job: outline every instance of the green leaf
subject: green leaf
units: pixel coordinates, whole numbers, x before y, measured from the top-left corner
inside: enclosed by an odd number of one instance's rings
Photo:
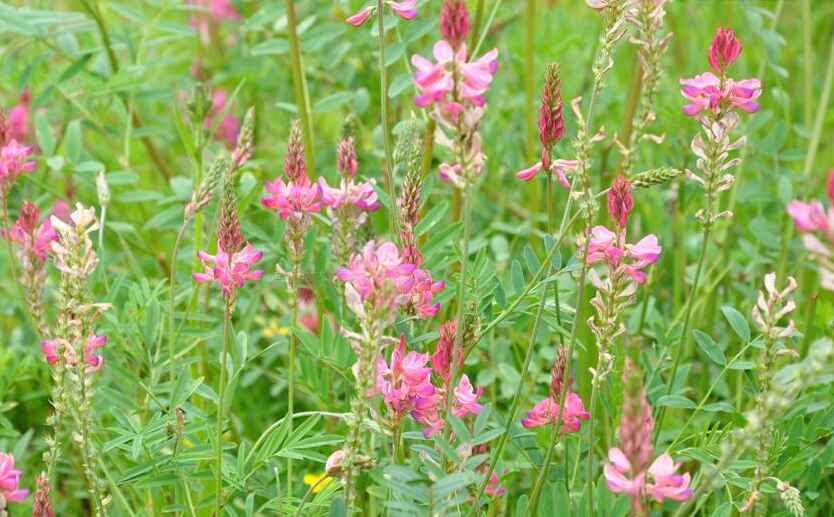
[[[521,265],[518,260],[513,260],[511,272],[511,277],[514,293],[515,294],[521,293],[523,290],[525,285],[524,276]]]
[[[694,409],[696,406],[694,402],[687,398],[679,395],[665,395],[658,399],[655,405],[658,406],[665,406],[678,409]]]
[[[733,307],[725,305],[721,309],[723,314],[738,337],[745,343],[749,342],[750,338],[750,328],[745,318]]]
[[[346,508],[345,501],[343,497],[336,497],[332,500],[329,512],[329,517],[346,517]]]
[[[43,155],[50,158],[54,153],[55,149],[55,142],[46,112],[42,112],[38,111],[35,116],[35,126],[36,138]]]
[[[354,96],[352,92],[339,92],[320,99],[313,107],[313,113],[324,113],[335,109],[352,101]]]
[[[288,41],[284,39],[271,39],[254,46],[251,51],[254,56],[265,55],[282,55],[290,51],[290,45]]]
[[[735,413],[736,411],[735,407],[731,404],[727,402],[717,402],[703,406],[702,410],[706,412],[718,412]]]
[[[67,126],[64,137],[64,150],[70,164],[78,163],[80,159],[82,147],[82,140],[80,120],[73,120]]]
[[[710,336],[705,333],[694,329],[693,334],[697,343],[701,349],[712,361],[721,366],[726,366],[726,360],[723,353],[720,348]]]

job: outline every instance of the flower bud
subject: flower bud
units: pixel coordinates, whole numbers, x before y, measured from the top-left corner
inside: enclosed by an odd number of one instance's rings
[[[739,40],[737,39],[734,31],[730,29],[719,28],[712,42],[709,53],[708,60],[710,65],[715,72],[723,74],[726,69],[730,67],[740,54],[742,50],[742,46]]]
[[[446,0],[442,7],[440,22],[440,30],[443,37],[454,49],[458,49],[465,41],[470,29],[469,13],[464,0]]]
[[[541,143],[544,148],[549,151],[565,134],[565,129],[563,113],[563,104],[560,89],[559,64],[550,64],[547,68],[545,76],[545,81],[541,96],[541,103],[539,121],[539,134]]]
[[[304,146],[300,122],[297,119],[293,121],[288,143],[288,151],[285,159],[284,170],[287,177],[291,182],[296,182],[307,175]]]
[[[616,178],[607,195],[609,216],[617,222],[621,229],[626,226],[629,215],[633,208],[634,203],[631,191],[631,185],[626,179],[621,175]]]

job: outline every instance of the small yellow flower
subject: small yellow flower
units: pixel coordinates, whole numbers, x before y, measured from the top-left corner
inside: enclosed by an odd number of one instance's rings
[[[288,336],[290,332],[290,329],[279,325],[279,320],[275,318],[271,318],[267,324],[262,333],[265,338],[272,338],[280,336]]]
[[[322,491],[331,481],[332,483],[332,478],[325,473],[317,474],[309,473],[304,476],[303,480],[304,484],[315,487],[312,489],[313,493],[318,493]]]

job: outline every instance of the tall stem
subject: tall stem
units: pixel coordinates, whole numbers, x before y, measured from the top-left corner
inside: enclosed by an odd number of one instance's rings
[[[220,516],[223,502],[222,491],[222,469],[223,441],[223,429],[226,383],[226,358],[228,354],[229,331],[233,302],[229,298],[225,304],[222,350],[220,358],[220,371],[218,389],[219,402],[217,411],[215,457],[216,466],[215,477],[216,496],[215,505],[215,516]]]
[[[385,60],[385,37],[384,14],[384,0],[377,0],[378,42],[378,60],[380,71],[380,96],[381,126],[385,156],[384,177],[386,192],[389,198],[390,206],[390,228],[392,233],[397,234],[397,220],[396,199],[394,191],[392,150],[390,138],[389,123],[389,106],[387,72]]]
[[[455,338],[452,354],[451,371],[448,394],[448,407],[451,407],[458,370],[458,357],[463,354],[462,348],[464,329],[464,321],[466,302],[465,298],[466,292],[466,280],[468,269],[468,264],[469,244],[471,229],[471,196],[470,187],[466,187],[462,191],[463,213],[463,219],[464,229],[461,253],[460,268],[460,275],[458,289],[458,304],[457,308]]]
[[[298,281],[300,277],[301,261],[301,257],[293,256],[293,268],[289,285],[290,323],[289,350],[287,370],[288,394],[288,401],[287,418],[289,418],[288,428],[288,432],[291,436],[293,430],[294,410],[295,378],[295,359],[297,347],[297,334],[295,328],[298,317]],[[293,467],[293,463],[291,458],[287,458],[287,479],[286,483],[288,495],[292,495]]]
[[[312,127],[312,112],[306,80],[302,64],[300,44],[297,32],[297,18],[294,0],[286,0],[287,29],[290,46],[294,92],[302,127],[305,152],[305,159],[308,170],[312,171],[315,167],[314,152],[314,139]]]

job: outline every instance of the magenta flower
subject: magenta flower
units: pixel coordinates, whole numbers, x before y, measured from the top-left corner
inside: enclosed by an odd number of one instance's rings
[[[484,96],[490,85],[497,70],[498,49],[493,49],[475,61],[467,62],[466,44],[461,44],[456,52],[446,40],[440,40],[434,45],[433,52],[436,64],[416,54],[412,58],[412,63],[415,67],[414,83],[420,92],[414,103],[419,107],[428,107],[435,103],[440,104],[444,112],[451,114],[453,119],[463,110],[462,101],[478,107],[484,106],[485,102]],[[448,99],[455,86],[454,76],[459,77],[458,90],[452,99]]]
[[[719,28],[716,33],[711,45],[708,57],[709,64],[716,73],[723,74],[727,68],[729,68],[738,57],[742,50],[742,46],[739,40],[737,39],[734,31],[730,29]]]
[[[497,472],[493,471],[487,486],[485,492],[492,497],[502,497],[506,493],[506,489],[500,485],[500,479]]]
[[[675,464],[672,459],[668,454],[661,454],[652,464],[648,470],[647,490],[649,495],[656,501],[661,503],[666,499],[670,499],[676,501],[685,501],[692,495],[692,491],[689,487],[690,479],[690,473],[685,473],[679,476],[676,471],[680,466],[680,464]]]
[[[834,291],[834,170],[829,175],[827,183],[827,192],[832,205],[826,210],[821,202],[816,201],[810,202],[804,202],[797,200],[790,202],[787,208],[787,212],[793,219],[798,230],[803,233],[802,239],[804,246],[819,263],[819,273],[821,286],[825,289]]]
[[[321,203],[329,207],[336,209],[351,206],[355,207],[364,212],[373,212],[379,209],[381,206],[372,181],[368,181],[360,183],[354,183],[348,180],[342,179],[339,188],[334,188],[329,186],[324,178],[320,177],[318,183],[321,190]]]
[[[377,360],[376,389],[381,394],[386,405],[392,413],[395,422],[399,422],[406,414],[410,414],[415,421],[424,425],[424,434],[428,437],[444,426],[439,416],[439,408],[442,403],[442,398],[431,383],[431,368],[426,366],[430,356],[413,351],[406,352],[405,337],[401,336],[399,344],[392,352],[390,366],[381,355]]]
[[[320,183],[311,183],[307,177],[303,176],[298,180],[285,183],[279,178],[272,182],[266,182],[265,188],[271,195],[262,199],[262,205],[267,208],[276,209],[283,220],[287,220],[294,216],[299,217],[307,213],[315,213],[321,211],[322,197],[322,189]]]
[[[45,359],[49,365],[54,365],[58,363],[59,359],[58,353],[59,351],[59,341],[52,339],[54,340],[45,340],[41,342],[41,350],[43,355]]]
[[[19,489],[20,479],[23,473],[19,470],[15,469],[15,464],[14,457],[10,454],[0,452],[0,501],[20,503],[27,498],[29,493],[28,489]],[[0,505],[0,509],[4,508]]]
[[[631,184],[620,174],[615,180],[607,195],[607,204],[610,217],[616,221],[620,228],[625,228],[628,218],[634,206],[634,200],[631,191]]]
[[[463,418],[468,414],[479,415],[483,407],[478,403],[478,399],[483,392],[482,388],[474,389],[467,375],[462,375],[457,387],[454,390],[453,406],[451,412],[459,418]]]
[[[44,262],[52,249],[52,242],[58,240],[58,234],[53,228],[48,216],[39,226],[40,214],[38,207],[29,201],[25,201],[20,210],[19,218],[8,233],[9,240],[18,245],[27,257],[32,257],[40,263]]]
[[[451,380],[452,359],[456,330],[456,320],[451,320],[442,324],[440,330],[440,336],[432,358],[432,365],[434,371],[444,382],[447,386]],[[458,369],[462,364],[462,358],[463,350],[459,350],[457,361]]]
[[[231,296],[235,290],[243,287],[247,281],[257,281],[262,277],[263,271],[257,270],[252,272],[252,266],[262,259],[263,253],[248,244],[240,251],[230,254],[222,250],[219,242],[216,256],[200,251],[198,255],[203,264],[205,269],[204,273],[192,273],[194,280],[198,282],[215,282],[220,286],[223,293],[226,297]]]
[[[557,159],[552,161],[551,165],[550,172],[556,174],[560,185],[566,189],[570,189],[570,183],[567,177],[567,173],[572,173],[578,168],[578,161],[574,160]],[[541,161],[535,164],[531,167],[520,171],[516,173],[515,177],[523,181],[531,181],[544,168]]]
[[[564,410],[564,415],[561,419],[562,423],[559,427],[559,431],[565,434],[578,432],[581,424],[580,420],[588,420],[591,416],[585,409],[581,399],[575,392],[567,391],[565,402]],[[522,421],[522,426],[528,429],[554,423],[559,420],[559,401],[552,396],[548,396],[533,407]]]
[[[419,269],[414,269],[412,276],[412,280],[401,285],[400,289],[404,294],[408,294],[419,318],[426,319],[436,315],[440,307],[440,303],[433,303],[433,296],[441,292],[445,287],[444,281],[433,281],[430,271]]]
[[[386,3],[394,14],[405,20],[412,20],[417,16],[416,5],[418,0],[404,0],[399,2],[391,0],[386,0]],[[366,6],[345,20],[349,24],[355,27],[361,27],[370,17],[376,13],[376,6]]]
[[[32,153],[32,147],[19,144],[16,139],[10,139],[0,151],[0,183],[3,189],[8,189],[11,185],[21,174],[33,171],[36,165],[34,161],[26,161]]]
[[[827,216],[825,209],[821,203],[817,201],[807,203],[795,200],[789,203],[787,209],[788,214],[792,217],[798,229],[803,232],[816,231],[828,232],[834,221],[830,216],[834,216],[831,212]]]

